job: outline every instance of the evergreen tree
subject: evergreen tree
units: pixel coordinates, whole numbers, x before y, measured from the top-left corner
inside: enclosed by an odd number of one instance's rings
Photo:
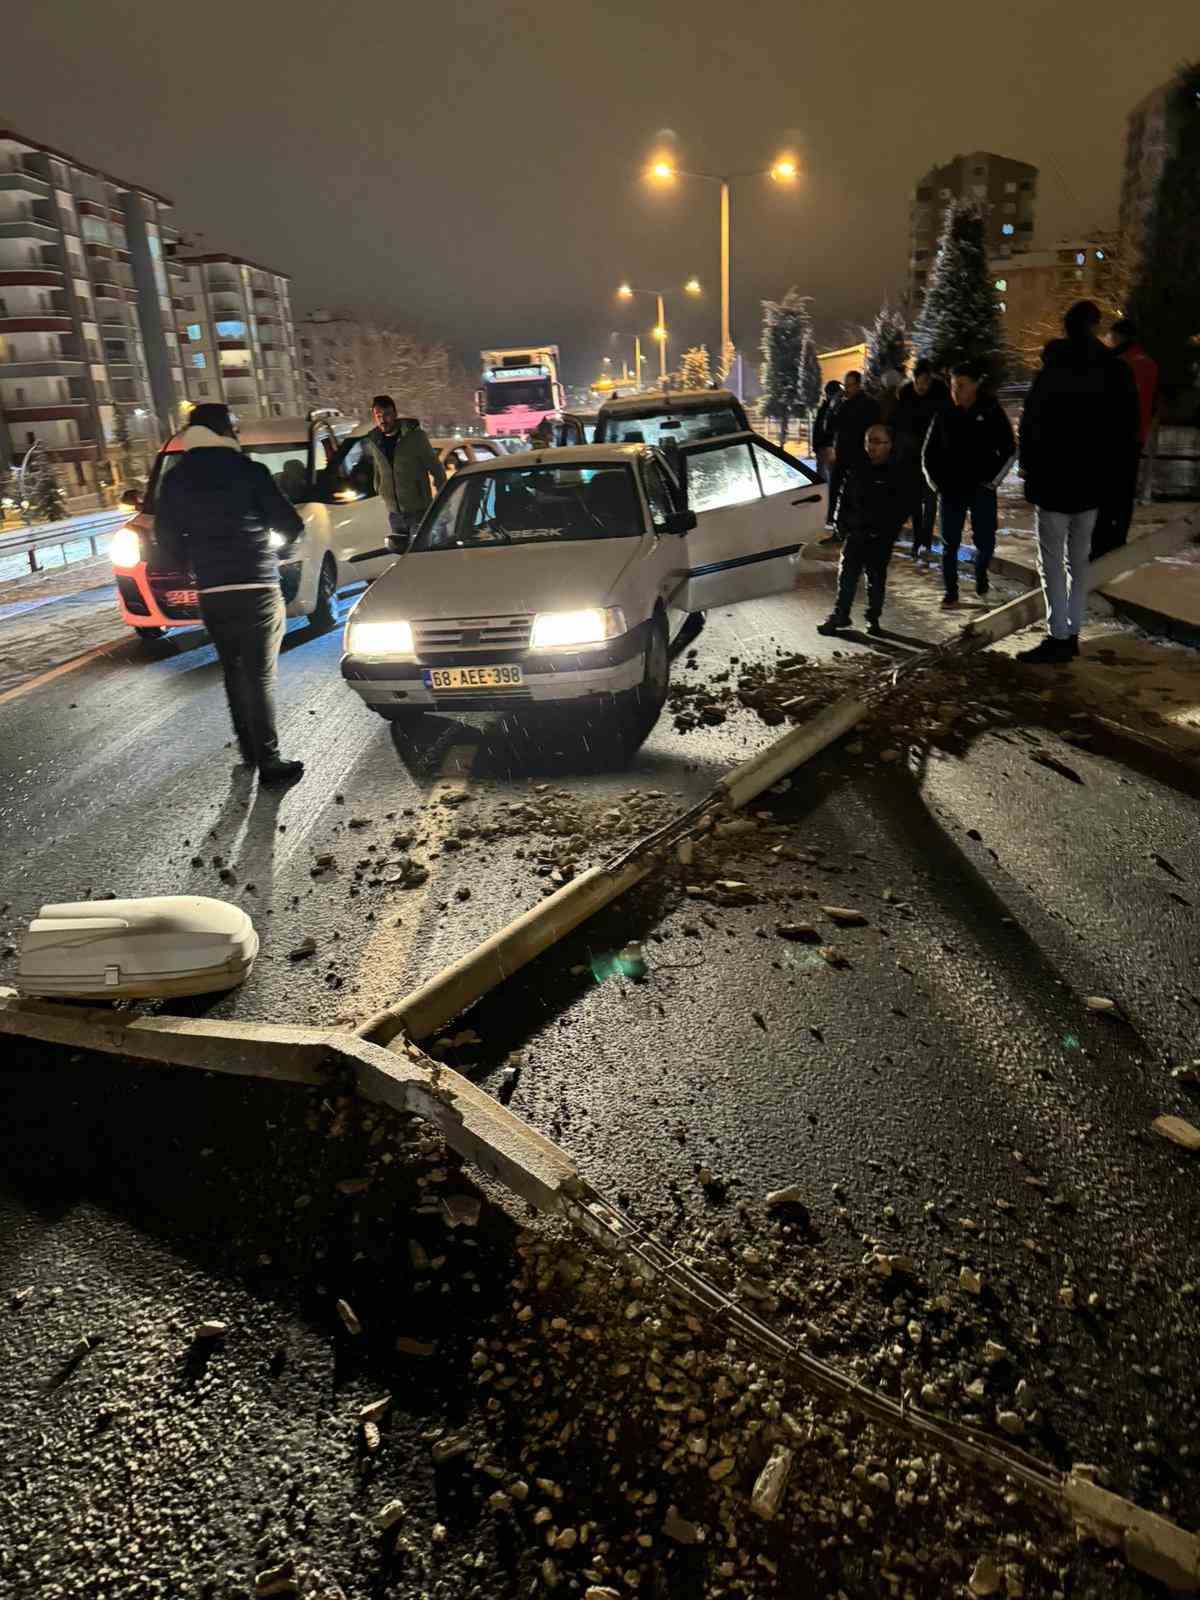
[[[862,329],[866,345],[864,379],[867,389],[878,390],[881,386],[884,371],[894,370],[905,375],[910,356],[907,324],[901,312],[885,301],[878,312],[873,327]]]
[[[800,396],[801,404],[811,420],[821,402],[823,391],[822,370],[815,340],[811,335],[804,342],[801,367],[801,389]]]
[[[801,296],[793,286],[780,302],[763,301],[761,386],[763,390],[763,415],[779,423],[779,443],[785,443],[790,419],[799,415],[804,407],[802,396],[802,376],[805,343],[813,338],[809,308],[811,297]]]
[[[912,339],[918,356],[929,359],[937,369],[968,361],[980,364],[994,384],[1002,380],[1006,369],[1005,349],[996,294],[988,265],[982,217],[975,203],[958,199],[949,205],[933,271]]]
[[[1149,212],[1144,251],[1132,296],[1131,315],[1141,330],[1151,354],[1160,362],[1162,387],[1173,392],[1197,382],[1197,363],[1200,359],[1200,62],[1181,69],[1168,99],[1166,110],[1168,153]]]
[[[712,381],[709,354],[706,346],[702,344],[685,350],[682,358],[679,373],[680,386],[685,389],[705,389],[710,387]]]
[[[725,341],[716,364],[716,377],[720,383],[725,384],[728,380],[734,368],[736,357],[736,348],[731,341]]]
[[[38,518],[47,522],[55,522],[67,516],[67,504],[54,466],[44,451],[39,450],[31,462],[27,477],[26,487],[31,509]]]

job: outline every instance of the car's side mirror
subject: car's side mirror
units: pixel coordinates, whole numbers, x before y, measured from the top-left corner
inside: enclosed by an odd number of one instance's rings
[[[660,524],[660,531],[666,535],[677,536],[683,536],[697,527],[697,515],[692,509],[669,514]]]

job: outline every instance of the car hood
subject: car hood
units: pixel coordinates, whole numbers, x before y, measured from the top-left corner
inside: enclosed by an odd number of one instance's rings
[[[641,536],[466,550],[408,553],[376,580],[356,608],[355,620],[416,620],[532,613],[547,610],[569,610],[613,603],[610,598],[624,571],[636,559],[647,541]]]

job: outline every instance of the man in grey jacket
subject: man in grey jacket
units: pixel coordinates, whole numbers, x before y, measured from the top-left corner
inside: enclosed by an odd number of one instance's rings
[[[393,535],[404,538],[412,532],[432,500],[431,476],[438,489],[446,482],[445,470],[417,418],[400,418],[391,396],[376,395],[372,403],[372,413],[375,426],[364,438],[364,446],[374,467],[376,488],[385,501]]]

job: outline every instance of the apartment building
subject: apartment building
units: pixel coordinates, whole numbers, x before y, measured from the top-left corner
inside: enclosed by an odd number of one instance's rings
[[[175,235],[169,221],[170,200],[12,130],[0,128],[0,462],[18,460],[37,443],[58,466],[66,492],[83,493],[111,481],[123,454],[118,435],[129,432],[131,468],[148,459],[163,435],[177,425],[182,372],[166,257]]]
[[[974,199],[982,211],[988,255],[1003,262],[1030,250],[1034,228],[1038,171],[1037,167],[989,152],[976,152],[958,156],[943,166],[930,169],[915,185],[910,205],[910,237],[908,291],[908,308],[913,315],[920,309],[934,260],[947,206],[955,199]]]
[[[247,418],[298,414],[307,408],[301,382],[288,276],[230,254],[189,254],[182,247],[173,257],[173,268],[179,273],[179,329],[187,397],[193,403],[223,401],[238,415]]]
[[[1010,257],[994,257],[989,263],[1006,342],[1024,369],[1035,369],[1042,345],[1061,333],[1061,317],[1071,302],[1092,298],[1110,317],[1123,308],[1120,303],[1124,280],[1119,237],[1111,233],[1100,233],[1086,239],[1063,240],[1053,248],[1026,252]]]

